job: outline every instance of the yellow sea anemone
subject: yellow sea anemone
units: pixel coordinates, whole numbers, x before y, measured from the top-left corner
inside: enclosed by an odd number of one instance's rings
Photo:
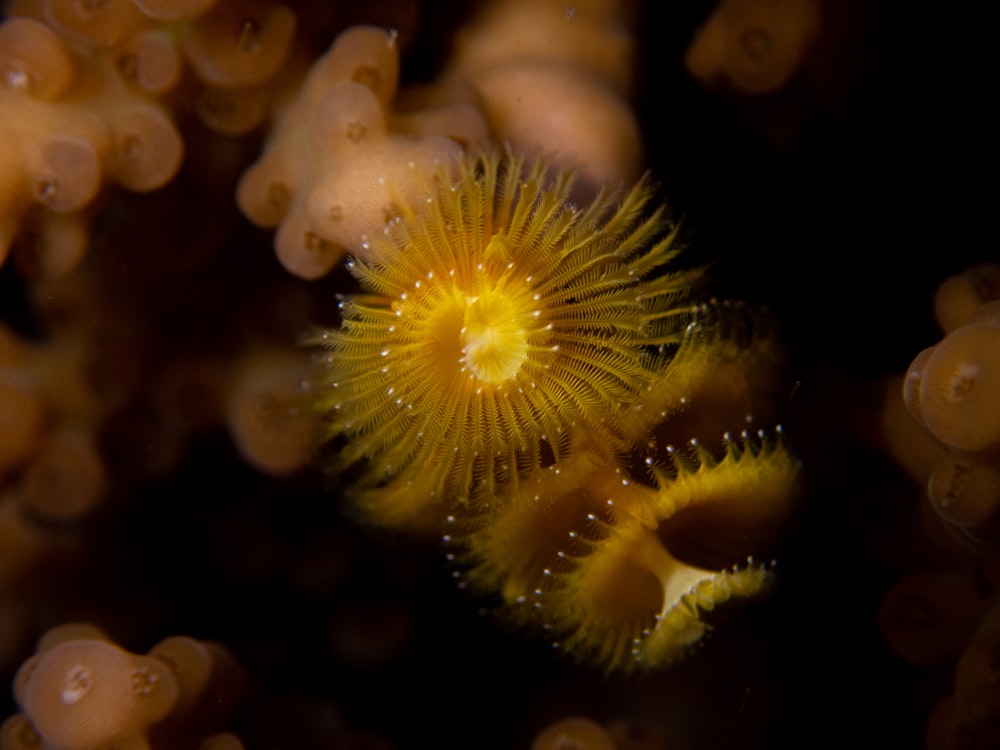
[[[370,248],[368,258],[348,264],[365,292],[342,300],[342,328],[318,334],[326,350],[318,389],[320,409],[329,415],[329,436],[344,441],[335,468],[364,465],[357,484],[364,507],[375,520],[399,514],[394,498],[405,496],[410,518],[420,515],[432,501],[485,503],[515,488],[520,477],[567,456],[573,432],[581,433],[611,449],[628,449],[618,421],[670,359],[691,319],[690,292],[700,276],[699,270],[670,270],[667,266],[676,254],[677,225],[667,221],[664,208],[650,208],[654,191],[646,179],[625,192],[604,189],[586,207],[573,204],[574,174],[543,159],[530,162],[506,148],[473,149],[457,166],[457,180],[447,170],[438,175],[439,189],[423,206],[401,206],[402,214]]]

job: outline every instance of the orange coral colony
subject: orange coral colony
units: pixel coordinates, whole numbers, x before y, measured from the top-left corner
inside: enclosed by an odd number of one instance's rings
[[[931,505],[955,535],[976,551],[993,553],[997,546],[996,533],[990,528],[1000,513],[1000,333],[999,265],[986,263],[943,281],[935,296],[935,315],[946,335],[938,344],[919,353],[912,361],[903,382],[903,400],[910,413],[941,449],[926,482]]]
[[[176,680],[166,665],[149,657],[132,655],[106,640],[97,629],[64,625],[60,630],[51,632],[37,655],[23,665],[15,680],[15,694],[42,746],[67,750],[90,750],[110,746],[137,748],[148,747],[148,732],[171,712],[179,696]]]
[[[746,309],[704,297],[704,270],[680,258],[679,227],[642,171],[642,133],[628,100],[635,54],[628,4],[601,1],[574,8],[531,0],[485,0],[440,64],[436,81],[400,91],[400,62],[413,28],[350,23],[387,20],[378,13],[346,13],[327,52],[309,59],[328,40],[307,27],[327,10],[271,0],[8,0],[0,33],[0,263],[10,254],[33,284],[52,342],[22,341],[20,331],[0,329],[0,405],[12,427],[0,441],[0,468],[14,483],[2,511],[57,525],[87,516],[118,489],[131,432],[155,423],[158,440],[132,472],[160,476],[179,462],[189,436],[222,422],[244,461],[264,474],[290,476],[310,463],[323,434],[338,450],[333,462],[359,515],[382,526],[445,537],[462,586],[499,597],[509,618],[545,634],[574,656],[612,670],[660,666],[686,652],[709,628],[708,611],[764,589],[772,567],[754,563],[787,510],[798,465],[779,438],[718,436],[739,433],[777,363],[773,342]],[[45,747],[157,747],[152,726],[179,722],[212,654],[194,642],[171,640],[138,657],[93,634],[43,648],[23,671],[17,696],[25,721]],[[297,280],[319,280],[347,257],[361,293],[341,296],[341,327],[316,333],[318,373],[310,379],[306,354],[281,343],[233,336],[216,356],[213,342],[176,345],[175,288],[161,289],[152,266],[196,267],[220,250],[231,220],[214,197],[223,183],[250,224],[272,230],[276,259]],[[791,50],[763,71],[768,87],[804,54],[809,38],[794,38]],[[155,292],[111,309],[116,284]],[[263,130],[258,156],[226,138]],[[141,242],[149,269],[118,253]],[[23,542],[8,554],[28,559],[43,545]],[[109,696],[113,706],[98,712],[78,709]],[[184,228],[150,238],[149,225]],[[81,312],[58,322],[61,303]],[[127,268],[143,268],[138,281],[125,281]],[[808,22],[812,3],[794,5]],[[93,359],[115,371],[92,373]],[[679,437],[690,449],[666,448]]]
[[[152,750],[180,747],[225,721],[242,691],[244,675],[224,647],[177,635],[161,641],[146,655],[132,654],[109,640],[105,632],[87,623],[70,623],[53,628],[43,635],[36,654],[22,665],[15,678],[14,695],[23,712],[7,719],[0,728],[0,749],[17,750],[30,747],[45,750],[104,750],[111,747],[127,750]]]

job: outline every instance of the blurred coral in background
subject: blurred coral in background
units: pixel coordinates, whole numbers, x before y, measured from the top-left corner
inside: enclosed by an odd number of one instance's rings
[[[100,749],[110,747],[214,750],[363,747],[670,749],[866,746],[950,748],[995,746],[998,731],[997,514],[1000,507],[997,251],[992,239],[994,127],[987,114],[984,18],[900,3],[821,0],[646,2],[199,0],[7,0],[0,38],[0,679],[7,685],[0,748]]]

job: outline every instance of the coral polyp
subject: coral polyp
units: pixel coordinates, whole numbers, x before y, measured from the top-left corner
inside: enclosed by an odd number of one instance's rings
[[[326,348],[320,409],[331,415],[330,435],[347,439],[337,460],[340,468],[365,461],[361,485],[375,505],[370,490],[387,491],[414,466],[435,479],[418,483],[426,497],[488,503],[517,482],[518,476],[565,456],[573,431],[581,431],[614,447],[628,448],[618,431],[617,418],[647,387],[668,355],[680,342],[691,315],[690,293],[701,272],[667,268],[677,252],[677,225],[669,222],[662,207],[651,209],[654,190],[646,179],[626,191],[602,190],[585,208],[573,204],[574,174],[543,159],[530,162],[507,148],[477,148],[457,164],[457,180],[444,171],[438,177],[440,187],[423,206],[408,206],[364,258],[349,264],[366,293],[342,300],[343,327],[319,335]]]

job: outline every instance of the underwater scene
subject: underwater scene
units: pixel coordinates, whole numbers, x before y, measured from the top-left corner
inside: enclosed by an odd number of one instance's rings
[[[0,750],[751,750],[856,746],[962,750],[1000,748],[1000,251],[993,236],[995,149],[985,17],[885,0],[580,0],[329,0],[7,0],[0,15],[0,684]]]

